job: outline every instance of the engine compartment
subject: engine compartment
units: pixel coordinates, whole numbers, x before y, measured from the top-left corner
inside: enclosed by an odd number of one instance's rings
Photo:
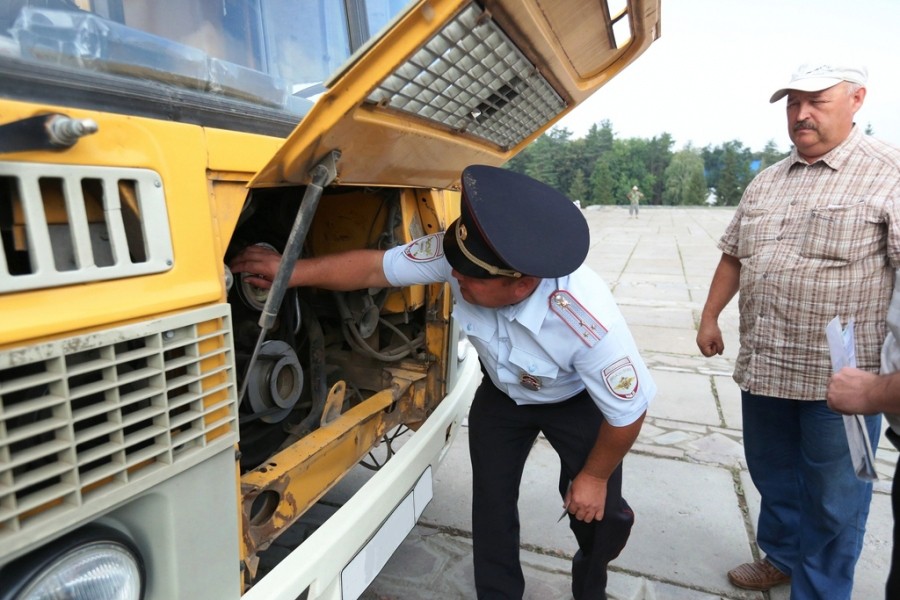
[[[249,363],[260,334],[260,315],[269,292],[247,283],[242,274],[236,275],[227,295],[232,311],[238,371],[246,391],[240,405],[241,467],[243,472],[259,466],[274,453],[306,435],[380,391],[399,387],[390,368],[421,370],[423,376],[438,359],[426,348],[425,290],[364,289],[351,292],[337,292],[308,288],[289,288],[254,363]],[[386,249],[407,243],[425,232],[415,206],[415,193],[392,188],[334,188],[328,188],[317,210],[301,256],[313,256],[357,248]],[[243,212],[226,255],[226,262],[247,245],[262,244],[282,253],[303,195],[301,188],[255,189]],[[328,401],[335,385],[344,385],[342,402]],[[423,413],[405,415],[404,421],[421,419]]]

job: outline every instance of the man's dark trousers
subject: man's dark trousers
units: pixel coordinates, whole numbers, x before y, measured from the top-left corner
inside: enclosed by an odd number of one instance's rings
[[[569,483],[580,471],[596,441],[603,416],[586,391],[560,403],[519,406],[494,386],[486,375],[475,396],[469,415],[469,439],[473,473],[473,542],[476,591],[480,600],[521,599],[524,592],[524,578],[519,560],[519,521],[517,505],[520,482],[526,459],[538,434],[542,432],[560,458],[559,492],[563,497]],[[604,520],[585,524],[570,515],[570,526],[580,548],[573,559],[572,593],[576,600],[606,600],[607,563],[618,556],[627,541],[634,519],[633,513],[621,495],[622,469],[620,464],[608,482]],[[538,516],[546,520],[547,528],[556,524],[558,513]]]

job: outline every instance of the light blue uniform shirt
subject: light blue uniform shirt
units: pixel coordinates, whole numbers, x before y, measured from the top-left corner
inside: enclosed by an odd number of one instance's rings
[[[495,386],[520,405],[559,402],[574,396],[586,388],[608,422],[619,427],[631,424],[645,412],[657,389],[621,313],[604,281],[590,269],[583,266],[568,276],[543,280],[528,298],[517,304],[499,308],[486,308],[469,303],[462,297],[457,280],[451,274],[452,268],[442,252],[442,234],[434,234],[387,251],[383,261],[384,275],[393,286],[446,282],[450,283],[455,303],[452,316],[473,345]]]

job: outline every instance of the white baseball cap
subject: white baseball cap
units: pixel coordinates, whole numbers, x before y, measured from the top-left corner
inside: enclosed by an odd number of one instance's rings
[[[792,90],[811,92],[824,90],[845,81],[865,86],[867,81],[867,68],[860,65],[848,65],[817,63],[808,63],[802,65],[794,72],[788,85],[776,91],[770,98],[770,103],[776,102],[785,96]]]

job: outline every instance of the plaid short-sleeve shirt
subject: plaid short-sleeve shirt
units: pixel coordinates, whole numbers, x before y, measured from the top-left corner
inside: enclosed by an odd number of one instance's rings
[[[847,140],[811,165],[796,153],[760,173],[748,187],[734,216],[719,243],[719,249],[741,261],[739,304],[740,316],[740,349],[733,377],[741,388],[756,394],[801,400],[823,400],[831,367],[824,331],[826,324],[837,315],[845,325],[851,317],[855,321],[857,364],[862,369],[878,371],[880,349],[885,338],[885,320],[894,280],[894,268],[900,265],[900,150],[870,137],[855,126]]]

